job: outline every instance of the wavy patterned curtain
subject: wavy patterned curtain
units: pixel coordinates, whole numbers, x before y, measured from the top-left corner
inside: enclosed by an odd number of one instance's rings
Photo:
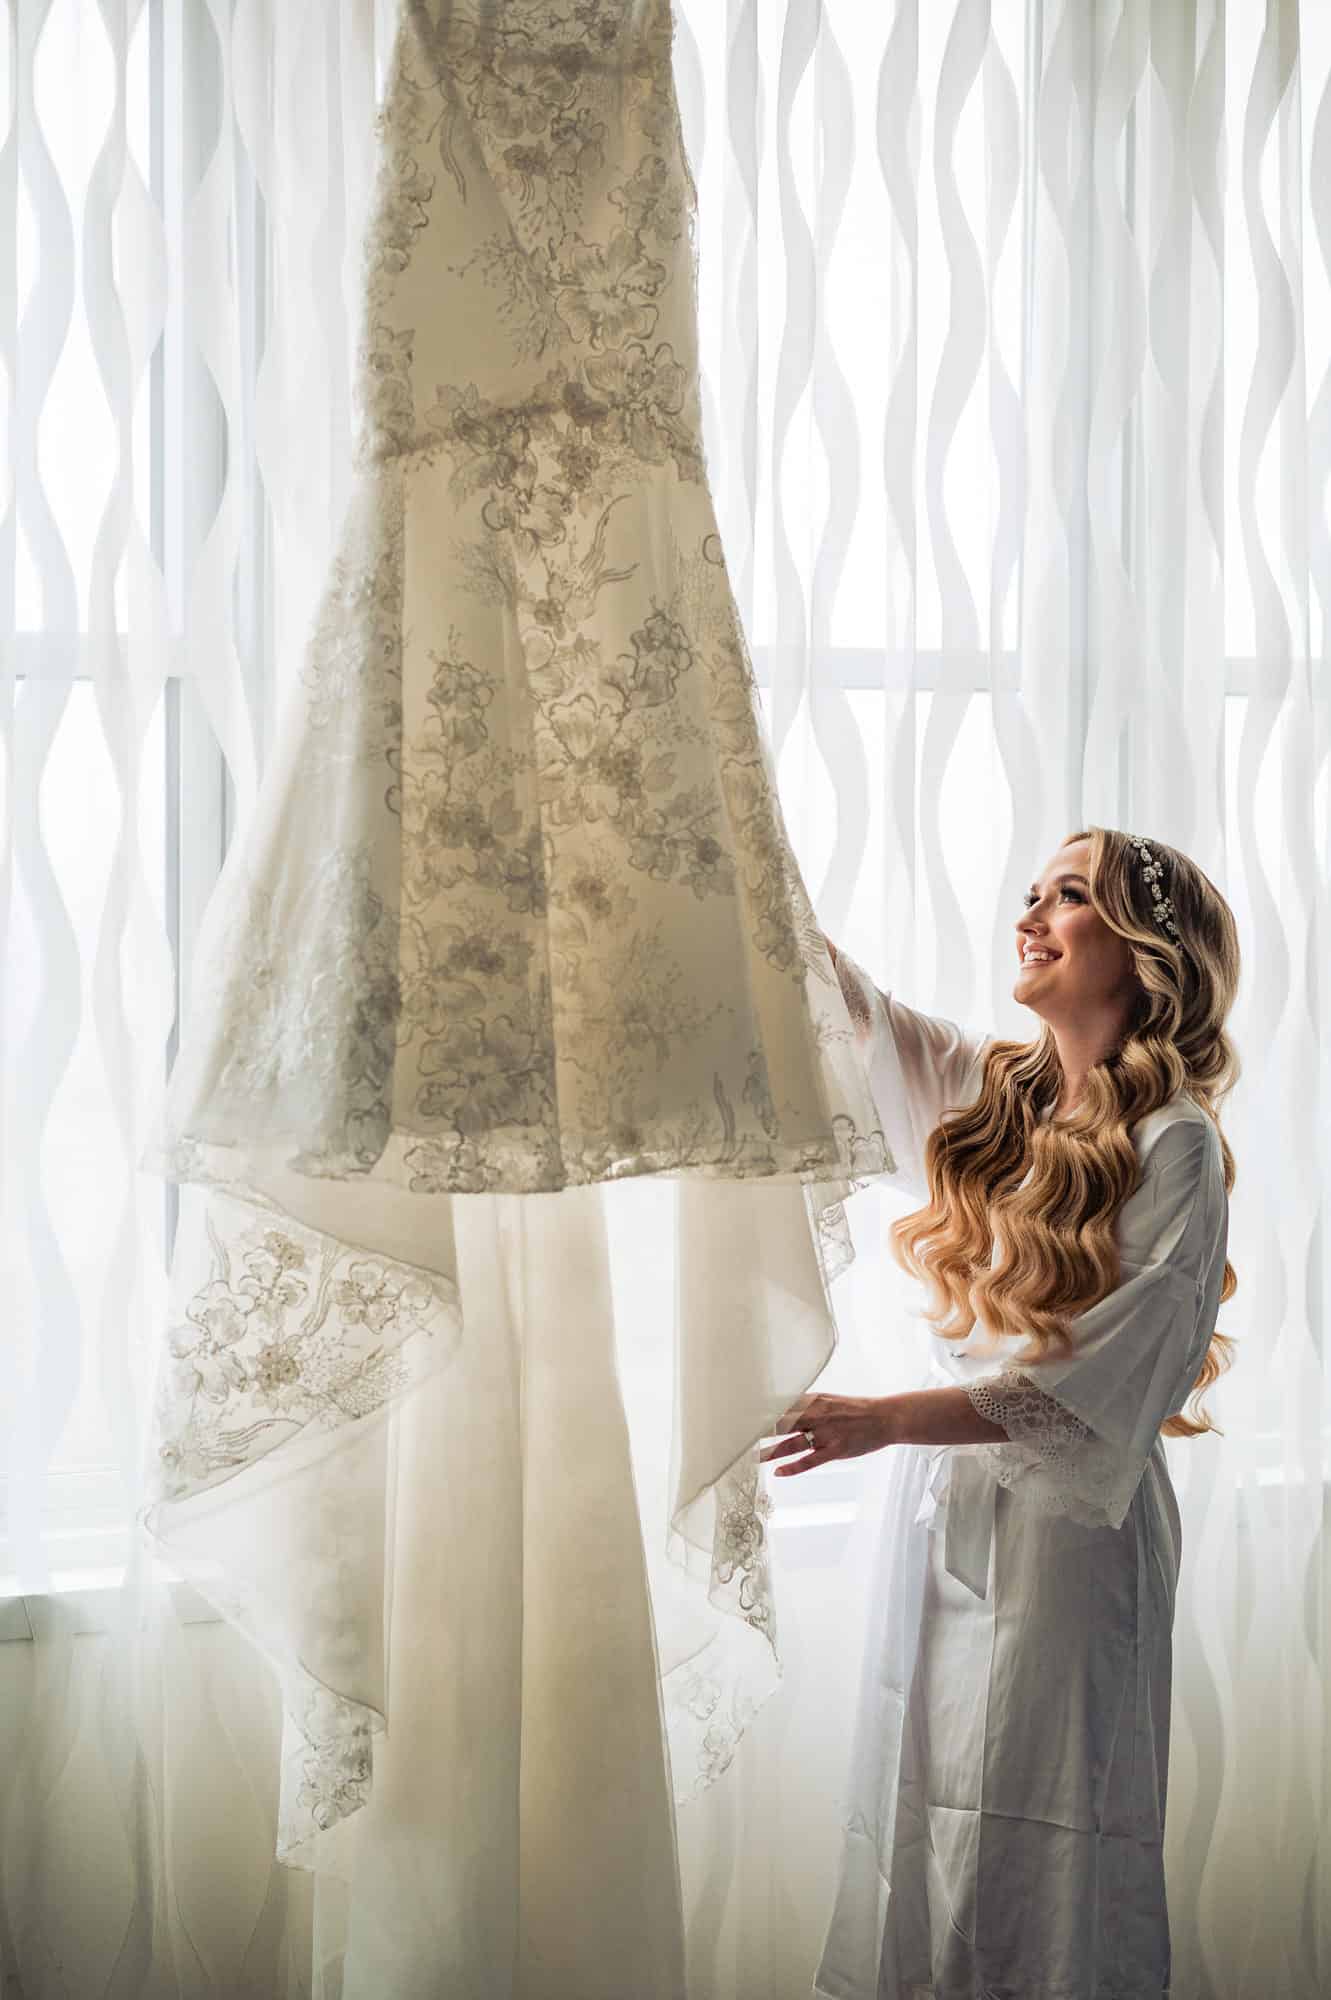
[[[1196,855],[1240,917],[1246,972],[1233,1029],[1245,1070],[1225,1117],[1240,1169],[1230,1212],[1237,1364],[1211,1397],[1224,1436],[1168,1445],[1184,1518],[1167,1848],[1177,2000],[1313,2000],[1331,1985],[1331,1371],[1328,743],[1331,580],[1331,12],[1309,0],[1064,1],[677,0],[676,75],[700,201],[699,286],[709,469],[729,563],[766,700],[785,812],[825,929],[913,1004],[1025,1038],[1033,1023],[1010,998],[1012,928],[1027,881],[1068,830],[1092,818],[1170,841]],[[1,353],[7,480],[0,496],[3,761],[3,1298],[0,1403],[0,1967],[21,1996],[335,1993],[346,1911],[334,1888],[273,1863],[278,1706],[249,1652],[166,1578],[159,1763],[129,1751],[104,1692],[126,1635],[117,1592],[174,1229],[176,1189],[133,1171],[174,1047],[199,916],[258,779],[346,489],[348,347],[373,106],[392,5],[364,0],[8,0],[0,59]],[[713,1784],[678,1813],[690,2000],[795,2000],[807,1991],[830,1898],[880,1468],[870,1459],[775,1485],[771,1533],[786,1674]],[[849,1204],[858,1257],[835,1292],[842,1341],[822,1386],[883,1391],[911,1379],[914,1294],[881,1247],[900,1198],[875,1187]],[[671,1192],[647,1181],[625,1190],[617,1273],[673,1300]],[[622,1334],[618,1370],[647,1495],[661,1396],[659,1328]],[[163,1786],[176,1834],[168,1881],[135,1846],[135,1798]]]

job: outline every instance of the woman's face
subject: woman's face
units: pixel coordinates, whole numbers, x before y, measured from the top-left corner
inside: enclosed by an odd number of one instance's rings
[[[1090,842],[1083,839],[1062,845],[1025,897],[1025,907],[1016,924],[1016,944],[1019,961],[1013,996],[1053,1023],[1087,1022],[1102,1009],[1130,1004],[1136,984],[1130,945],[1104,922],[1089,900]],[[1036,948],[1054,953],[1052,959],[1028,959],[1025,953]]]

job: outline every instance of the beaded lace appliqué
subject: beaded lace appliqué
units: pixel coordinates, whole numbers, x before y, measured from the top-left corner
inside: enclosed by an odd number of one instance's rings
[[[415,0],[405,10],[379,126],[378,171],[366,238],[356,373],[356,487],[299,680],[304,706],[282,823],[251,844],[252,881],[233,869],[212,964],[197,982],[186,1047],[229,1052],[220,1076],[182,1074],[146,1163],[169,1175],[209,1177],[200,1149],[254,1140],[296,1149],[301,1173],[341,1178],[372,1172],[419,1192],[533,1191],[674,1168],[731,1179],[882,1171],[883,1135],[841,1114],[830,1131],[796,1064],[767,1067],[792,992],[806,997],[823,1041],[839,1032],[822,1008],[827,960],[790,848],[705,476],[689,257],[695,202],[674,99],[670,7],[524,0],[498,10],[461,0],[441,14]],[[494,339],[437,351],[419,304],[433,296],[436,313],[492,314]],[[707,976],[700,938],[748,937],[728,984]],[[663,524],[649,561],[639,517]]]

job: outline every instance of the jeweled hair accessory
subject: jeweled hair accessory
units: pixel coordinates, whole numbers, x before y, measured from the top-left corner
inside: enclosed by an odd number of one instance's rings
[[[1157,885],[1164,880],[1164,868],[1154,857],[1145,840],[1139,837],[1128,836],[1143,865],[1142,871],[1145,879],[1151,884],[1154,898],[1153,913],[1156,921],[1162,928],[1166,928],[1177,938],[1180,934],[1174,920],[1174,907],[1171,899],[1161,897]]]

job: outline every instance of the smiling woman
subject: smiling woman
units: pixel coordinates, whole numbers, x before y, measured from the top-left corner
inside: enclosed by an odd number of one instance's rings
[[[1226,1257],[1232,1160],[1214,1113],[1237,1068],[1224,1028],[1238,974],[1236,931],[1226,902],[1188,858],[1165,849],[1173,899],[1160,899],[1153,851],[1116,831],[1091,827],[1063,844],[1017,923],[1020,964],[1014,991],[1046,1024],[1036,1044],[1005,1043],[920,1014],[873,984],[843,951],[835,956],[898,1174],[926,1202],[892,1227],[893,1249],[930,1291],[931,1384],[885,1397],[804,1397],[791,1407],[765,1457],[791,1459],[778,1476],[887,1448],[895,1459],[884,1502],[880,1594],[870,1614],[841,1870],[814,1990],[832,2000],[881,2000],[922,1990],[1164,1994],[1171,1974],[1163,1847],[1179,1520],[1160,1435],[1201,1431],[1181,1410],[1224,1358],[1213,1315],[1236,1282]]]
[[[1019,972],[1013,996],[1047,1021],[1053,1031],[1063,1075],[1063,1091],[1054,1116],[1066,1116],[1076,1105],[1090,1065],[1119,1042],[1136,1003],[1137,983],[1130,943],[1105,922],[1090,899],[1088,875],[1077,871],[1091,867],[1091,841],[1083,835],[1065,843],[1046,871],[1047,888],[1034,882],[1024,900],[1024,913],[1018,923]],[[1057,964],[1058,978],[1043,977]]]

